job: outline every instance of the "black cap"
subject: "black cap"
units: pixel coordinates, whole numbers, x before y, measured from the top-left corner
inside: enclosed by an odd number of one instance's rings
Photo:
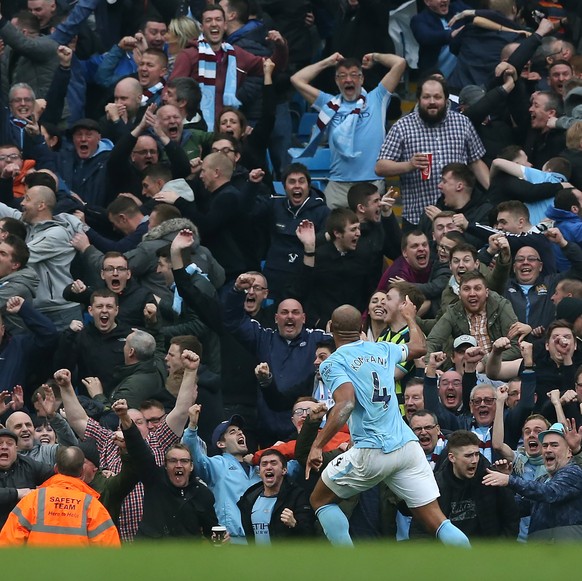
[[[94,464],[97,469],[100,465],[100,459],[99,452],[97,446],[96,440],[92,438],[88,438],[84,440],[79,442],[78,446],[84,454],[86,459],[90,461]]]
[[[69,132],[72,136],[76,130],[81,129],[95,130],[101,134],[101,128],[99,124],[96,120],[88,118],[84,118],[77,121],[73,124],[69,130]]]
[[[0,437],[11,437],[17,444],[18,440],[18,436],[15,433],[10,430],[6,428],[1,428],[0,431]]]

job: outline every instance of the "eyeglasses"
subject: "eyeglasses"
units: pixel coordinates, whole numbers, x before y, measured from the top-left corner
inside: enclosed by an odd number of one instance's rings
[[[153,417],[145,420],[146,424],[148,424],[157,425],[161,423],[165,416],[165,414],[159,417]]]
[[[19,102],[29,103],[33,102],[33,99],[30,97],[15,97],[10,100],[11,103],[21,103]]]
[[[339,73],[335,75],[335,78],[342,81],[347,79],[348,77],[352,79],[358,79],[363,77],[363,74],[360,72],[356,73]]]
[[[129,269],[128,267],[122,266],[118,267],[108,266],[102,268],[102,271],[108,273],[118,272],[119,273],[124,273],[128,271]]]
[[[493,405],[496,400],[496,398],[492,397],[485,397],[483,398],[475,398],[470,400],[472,404],[478,406],[484,403],[486,405]]]
[[[227,155],[230,153],[234,153],[235,151],[233,148],[225,147],[219,149],[214,147],[210,149],[212,153],[216,153],[220,152],[226,155]]]
[[[312,408],[295,408],[297,409],[293,410],[293,416],[298,416],[307,415],[311,409]]]
[[[15,161],[22,158],[20,154],[9,154],[7,155],[0,155],[0,162],[7,161]]]
[[[412,428],[412,431],[417,435],[424,431],[428,431],[427,432],[436,428],[438,424],[431,424],[433,425],[421,426],[414,428]]]
[[[269,288],[258,285],[252,285],[250,288],[255,292],[259,292],[269,290],[267,289]]]
[[[514,259],[514,263],[532,262],[542,262],[540,258],[533,256],[526,256],[528,257],[519,256]]]
[[[148,155],[152,156],[158,154],[158,150],[156,149],[143,149],[141,150],[134,150],[133,153],[139,155]]]
[[[168,458],[167,461],[168,464],[173,464],[171,465],[178,464],[187,465],[191,463],[193,461],[189,458]]]

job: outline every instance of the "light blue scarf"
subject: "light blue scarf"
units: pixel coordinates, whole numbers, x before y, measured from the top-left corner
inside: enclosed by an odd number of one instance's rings
[[[213,131],[214,127],[216,114],[215,107],[216,83],[217,56],[203,36],[201,34],[198,40],[199,61],[198,64],[198,74],[200,87],[202,92],[201,109],[209,131]],[[225,53],[227,60],[227,66],[223,97],[222,100],[224,106],[231,106],[237,108],[242,104],[236,97],[237,85],[237,76],[236,55],[234,49],[230,44],[223,42],[220,49]]]

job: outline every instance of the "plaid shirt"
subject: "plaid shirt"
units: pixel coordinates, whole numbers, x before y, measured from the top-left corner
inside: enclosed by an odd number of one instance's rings
[[[480,313],[474,314],[469,314],[468,317],[470,330],[470,334],[476,339],[478,346],[482,347],[488,355],[491,352],[492,344],[488,331],[488,322],[486,309]]]
[[[102,426],[92,418],[88,418],[87,426],[84,437],[90,437],[96,440],[100,456],[100,468],[110,470],[116,474],[120,472],[122,463],[119,448],[113,443],[111,430]],[[143,498],[144,492],[143,485],[140,481],[124,500],[121,509],[119,526],[121,539],[125,541],[132,541],[136,533],[143,514]],[[173,432],[164,420],[155,431],[149,431],[146,441],[153,452],[157,466],[164,466],[165,452],[169,446],[179,441],[179,437]]]
[[[386,159],[400,162],[409,160],[416,153],[428,152],[433,153],[431,175],[428,180],[422,180],[420,170],[414,170],[400,175],[403,206],[403,218],[417,225],[427,206],[435,203],[440,195],[437,187],[441,177],[442,168],[452,162],[469,164],[482,158],[485,153],[485,149],[470,120],[459,113],[448,111],[444,121],[434,126],[430,126],[424,123],[415,110],[395,123],[390,130],[382,146],[378,159]]]

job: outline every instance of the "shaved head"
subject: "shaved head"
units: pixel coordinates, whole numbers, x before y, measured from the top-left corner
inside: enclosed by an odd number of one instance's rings
[[[331,329],[334,335],[341,337],[349,337],[355,335],[353,334],[359,335],[362,324],[362,315],[356,308],[350,305],[342,305],[334,310],[332,317]]]

